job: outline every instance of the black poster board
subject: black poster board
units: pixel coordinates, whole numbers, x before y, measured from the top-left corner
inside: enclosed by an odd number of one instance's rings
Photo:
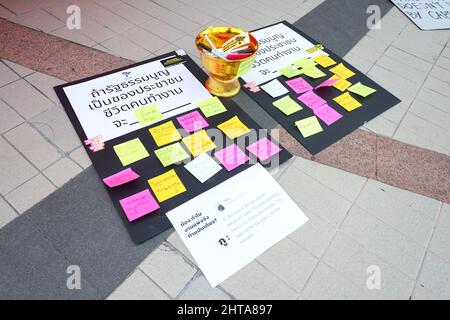
[[[284,81],[292,80],[280,75],[276,78],[289,90],[290,97],[304,108],[288,117],[271,103],[284,96],[273,98],[263,90],[256,92],[252,92],[249,88],[244,88],[250,97],[262,107],[280,124],[312,154],[316,154],[339,140],[377,116],[399,103],[401,101],[386,90],[340,57],[335,54],[325,46],[324,51],[338,64],[342,62],[349,69],[356,74],[347,80],[354,84],[360,82],[365,85],[378,90],[368,97],[364,98],[352,93],[351,94],[354,98],[360,102],[363,106],[350,112],[347,111],[334,101],[332,99],[344,93],[333,87],[325,87],[313,91],[322,98],[327,101],[327,104],[344,116],[336,122],[328,126],[319,118],[323,131],[314,135],[304,138],[298,129],[294,124],[297,121],[314,115],[313,111],[296,99],[302,94],[296,94]],[[318,79],[312,79],[304,75],[299,76],[308,82],[314,88],[318,85],[331,77],[334,74],[328,70],[334,66],[327,68],[323,68],[317,64],[318,68],[326,74],[326,76]],[[290,23],[284,21],[280,23],[285,25],[301,36],[309,41],[314,45],[319,43],[296,28]],[[267,28],[279,24],[277,23],[272,25],[255,30],[253,32]],[[244,80],[240,79],[242,84],[246,84]]]
[[[174,116],[115,138],[106,142],[105,150],[93,152],[86,146],[84,146],[101,180],[126,168],[131,168],[142,177],[122,186],[114,188],[105,187],[112,200],[130,235],[135,243],[141,243],[172,227],[165,214],[171,210],[217,185],[251,166],[257,162],[256,158],[246,150],[242,150],[250,157],[250,161],[229,172],[223,169],[204,183],[200,183],[191,173],[184,168],[184,164],[172,165],[164,168],[153,151],[158,148],[148,129],[171,120],[179,130],[183,137],[189,135],[176,120]],[[156,198],[147,181],[149,179],[174,169],[187,190],[187,191],[161,203],[158,210],[131,222],[127,219],[120,204],[119,200],[144,190],[148,189],[154,198]],[[174,51],[148,60],[101,74],[55,87],[55,90],[79,137],[82,142],[91,137],[87,137],[70,101],[63,88],[120,72],[124,72],[128,69],[177,55]],[[237,115],[242,122],[249,128],[256,129],[258,134],[258,139],[266,136],[271,141],[271,137],[265,132],[260,130],[260,126],[255,122],[240,108],[230,99],[220,99],[228,111],[205,119],[210,124],[208,128],[217,128],[217,125]],[[112,146],[134,139],[139,138],[151,156],[123,167]],[[200,67],[187,55],[182,55],[186,68],[203,84],[207,77]],[[278,155],[279,165],[293,156],[284,148]],[[222,134],[227,146],[234,142]],[[249,138],[244,142],[248,145],[257,140]],[[269,166],[271,158],[264,162],[260,162],[264,166]],[[181,113],[178,116],[200,109],[196,109]],[[215,149],[208,154],[214,156]],[[223,149],[218,144],[216,150]],[[183,146],[189,155],[191,153]]]

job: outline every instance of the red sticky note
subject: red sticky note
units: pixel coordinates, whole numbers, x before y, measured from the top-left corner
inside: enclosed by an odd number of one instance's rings
[[[339,82],[339,79],[337,78],[333,79],[329,79],[323,82],[314,88],[316,89],[316,90],[323,87],[330,87],[334,85],[338,80]]]
[[[313,88],[307,81],[300,77],[293,79],[285,82],[291,88],[298,94],[306,92],[312,90]]]
[[[317,95],[312,91],[309,91],[304,94],[298,97],[297,99],[303,103],[308,107],[313,110],[316,108],[317,108],[326,103],[326,101]]]
[[[127,217],[130,222],[135,220],[139,218],[160,208],[159,204],[156,201],[148,189],[123,199],[119,201]]]
[[[231,171],[236,168],[248,161],[249,159],[242,150],[238,148],[239,147],[235,144],[232,145],[221,150],[215,153],[215,157],[220,161],[227,171]]]
[[[269,158],[278,153],[283,149],[280,148],[272,142],[265,137],[265,138],[262,139],[248,146],[246,149],[253,154],[262,161],[269,159]]]
[[[325,104],[315,109],[314,110],[314,114],[318,117],[328,125],[330,125],[335,122],[341,118],[342,118],[342,115],[340,114],[335,110],[327,104]]]
[[[198,111],[195,111],[179,117],[177,117],[177,120],[180,124],[186,131],[190,133],[203,128],[208,127],[209,124],[207,122],[203,117]]]
[[[117,173],[103,179],[103,181],[107,186],[111,188],[122,185],[136,179],[140,177],[137,173],[134,172],[131,168],[127,168]]]

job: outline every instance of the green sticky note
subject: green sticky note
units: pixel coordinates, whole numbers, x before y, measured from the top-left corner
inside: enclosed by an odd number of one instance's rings
[[[303,72],[303,71],[294,66],[290,65],[292,66],[288,66],[283,68],[280,68],[277,72],[284,76],[288,78],[291,78],[302,74]]]
[[[212,97],[212,98],[196,102],[205,116],[206,117],[210,117],[227,111],[225,107],[219,99],[218,97]]]
[[[155,153],[158,158],[164,167],[166,167],[170,165],[175,163],[180,162],[188,158],[189,158],[189,156],[185,150],[183,148],[180,143],[179,144],[178,142],[156,150],[155,149]]]
[[[160,111],[158,107],[154,104],[150,104],[150,105],[136,109],[134,109],[134,112],[136,117],[138,121],[141,125],[146,125],[157,122],[163,119],[163,116]]]
[[[295,122],[296,127],[297,126],[304,138],[306,138],[310,136],[323,131],[323,130],[316,116],[312,116]]]
[[[273,105],[280,110],[287,116],[288,116],[298,111],[302,110],[302,107],[296,102],[288,95],[284,97],[273,102]]]
[[[293,64],[299,67],[300,68],[308,69],[309,68],[315,67],[318,64],[313,61],[306,58],[302,58],[294,61]]]
[[[311,68],[303,69],[303,73],[309,77],[312,78],[317,79],[315,78],[320,78],[324,76],[326,76],[326,74],[319,69],[315,67],[313,67]]]
[[[139,138],[135,138],[135,139],[116,145],[113,147],[123,166],[126,166],[139,160],[149,157],[149,154]]]
[[[253,63],[255,59],[255,55],[254,57],[244,61],[239,65],[239,67],[238,71],[237,76],[240,77],[247,73],[248,72],[252,69]]]
[[[358,83],[348,88],[348,91],[359,95],[363,97],[366,97],[370,95],[375,92],[377,90],[370,87],[364,85],[359,82]]]

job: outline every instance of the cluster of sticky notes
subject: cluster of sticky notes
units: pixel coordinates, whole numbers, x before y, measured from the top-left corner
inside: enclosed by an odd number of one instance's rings
[[[326,75],[326,74],[316,67],[317,63],[307,58],[302,58],[294,61],[293,64],[300,68],[301,68],[301,72],[307,76],[314,79],[322,77]]]
[[[308,82],[301,77],[286,81],[286,83],[295,93],[299,94],[312,90],[313,88]]]
[[[325,104],[321,106],[314,109],[314,114],[329,126],[341,118],[343,116],[327,104]]]
[[[217,164],[217,162],[213,159],[206,153],[203,153],[190,162],[184,166],[192,175],[202,183],[203,183],[212,177],[221,170],[221,166]]]
[[[323,131],[323,130],[316,116],[312,116],[295,122],[295,124],[300,131],[304,138],[305,138]]]
[[[207,118],[227,111],[227,110],[218,97],[214,97],[204,100],[198,101],[197,104],[202,112]]]
[[[361,103],[351,96],[349,92],[345,92],[345,93],[333,99],[336,102],[349,112],[354,110],[362,106]]]
[[[304,72],[297,67],[292,65],[290,65],[279,69],[278,72],[279,73],[284,76],[288,78],[292,78],[296,76],[300,75]]]
[[[274,155],[279,153],[282,149],[271,141],[265,137],[258,141],[249,145],[246,149],[251,153],[255,155],[256,157],[262,161],[264,161],[270,158]]]
[[[336,62],[331,58],[327,55],[326,54],[322,54],[322,55],[317,56],[313,58],[313,61],[317,62],[320,65],[325,68],[336,64]]]
[[[284,97],[277,100],[273,102],[273,105],[281,111],[287,116],[288,116],[298,111],[302,110],[302,107],[296,102],[288,95]]]
[[[149,154],[139,138],[134,139],[130,140],[114,146],[113,148],[123,166],[126,166],[130,164],[150,156]]]
[[[171,169],[165,173],[148,180],[148,183],[157,198],[159,202],[162,202],[173,197],[186,191],[186,189],[182,182],[179,178],[174,169]]]
[[[334,85],[334,84],[339,80],[335,78],[331,79],[331,78],[323,82],[315,87],[316,90],[324,87],[330,87]]]
[[[242,123],[238,116],[235,116],[230,119],[222,123],[217,126],[225,135],[231,139],[234,139],[250,132],[250,129]]]
[[[160,208],[159,204],[156,201],[150,193],[148,189],[145,190],[120,200],[120,204],[126,214],[127,218],[130,222],[135,220],[152,212]]]
[[[157,157],[160,161],[164,167],[177,163],[189,158],[189,156],[179,142],[176,142],[176,143],[169,145],[159,149],[155,150],[155,153]]]
[[[136,118],[141,125],[146,125],[150,124],[155,123],[162,120],[163,119],[163,115],[161,113],[159,108],[155,104],[151,104],[147,106],[134,109],[134,113],[136,117]]]
[[[208,127],[208,123],[198,111],[194,111],[187,114],[177,117],[177,120],[180,124],[186,131],[190,133],[204,128]]]
[[[207,134],[205,130],[201,130],[194,133],[182,139],[183,142],[189,150],[194,157],[198,156],[202,153],[212,150],[216,148],[216,146],[209,136]]]
[[[173,121],[169,121],[160,125],[150,128],[149,131],[152,136],[154,139],[158,147],[168,144],[172,142],[180,140],[182,138],[174,124]]]
[[[348,88],[348,91],[359,95],[365,98],[375,92],[377,90],[370,87],[364,85],[359,82],[358,83]]]
[[[235,169],[248,161],[249,161],[249,157],[235,144],[233,144],[223,149],[215,152],[215,158],[220,161],[220,163],[224,166],[227,171],[231,171]]]
[[[103,179],[103,181],[107,186],[111,188],[115,187],[120,186],[134,180],[139,178],[140,176],[130,168],[127,168]]]
[[[289,91],[283,86],[279,80],[275,79],[276,80],[273,80],[264,85],[260,86],[262,89],[274,98],[276,98],[285,94],[289,93]]]
[[[318,107],[319,107],[327,102],[326,101],[312,91],[309,91],[298,97],[298,100],[305,104],[308,107],[313,110]]]

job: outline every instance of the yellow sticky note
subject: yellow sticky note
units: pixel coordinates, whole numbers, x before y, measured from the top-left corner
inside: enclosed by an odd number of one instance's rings
[[[186,189],[182,182],[179,178],[174,169],[172,169],[167,172],[163,174],[148,180],[150,187],[154,193],[157,198],[159,202],[162,202],[173,197],[186,191]]]
[[[288,95],[278,100],[277,100],[272,103],[275,107],[282,111],[286,116],[288,116],[298,111],[302,110],[302,107],[296,102]]]
[[[158,147],[162,146],[169,143],[180,140],[182,138],[174,124],[173,121],[169,121],[155,127],[149,128],[150,133],[154,139]]]
[[[349,88],[348,87],[348,91],[359,95],[363,97],[366,97],[370,95],[375,92],[377,90],[370,87],[364,85],[359,82]]]
[[[336,102],[349,112],[353,110],[362,106],[358,101],[351,96],[349,92],[345,92],[345,93],[333,99]]]
[[[162,148],[155,150],[155,153],[158,158],[164,167],[166,167],[175,163],[180,162],[188,158],[189,158],[189,156],[185,150],[183,148],[179,142],[166,146]]]
[[[313,60],[323,67],[326,68],[330,66],[335,65],[336,63],[333,59],[328,56],[324,54],[322,55],[320,55],[313,58]]]
[[[324,46],[321,44],[317,44],[312,47],[305,50],[307,53],[311,54],[321,50],[324,50]]]
[[[150,105],[136,109],[134,109],[134,113],[138,121],[141,125],[147,125],[153,123],[155,123],[163,119],[163,117],[158,107],[154,104],[150,104]]]
[[[345,67],[343,63],[340,63],[340,64],[330,69],[330,71],[342,79],[347,79],[355,75],[355,73],[346,67]]]
[[[235,116],[230,119],[222,123],[217,126],[223,133],[231,139],[234,139],[247,133],[251,130],[243,124],[238,117],[239,116]]]
[[[297,126],[304,138],[306,138],[310,136],[323,131],[323,130],[316,116],[312,116],[295,122],[296,127]]]
[[[139,160],[140,160],[150,156],[148,152],[138,137],[134,139],[117,145],[113,147],[123,166],[126,166]]]
[[[331,77],[330,80],[333,79],[338,79],[338,81],[333,84],[333,88],[334,87],[342,92],[343,92],[352,85],[348,80],[342,79],[335,75]]]
[[[193,134],[182,139],[183,142],[189,150],[194,157],[195,157],[204,152],[206,152],[214,149],[216,146],[214,143],[207,134],[205,130],[200,130],[202,131],[198,131]]]
[[[311,68],[303,69],[303,71],[304,75],[308,76],[308,77],[316,79],[327,75],[319,69],[315,67],[313,67]]]
[[[218,97],[213,97],[208,99],[196,102],[205,116],[206,117],[210,117],[227,111],[225,107],[222,103]]]

